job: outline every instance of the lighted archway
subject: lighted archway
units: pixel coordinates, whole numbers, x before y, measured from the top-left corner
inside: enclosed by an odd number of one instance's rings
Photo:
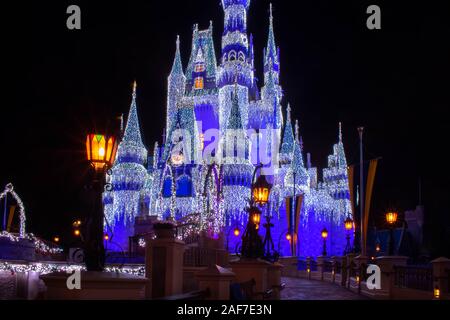
[[[0,200],[1,200],[6,197],[8,193],[11,194],[16,201],[19,208],[19,212],[20,226],[19,234],[21,238],[25,237],[25,224],[26,222],[25,209],[22,201],[15,191],[13,185],[10,183],[5,186],[5,187],[4,191],[0,194]]]

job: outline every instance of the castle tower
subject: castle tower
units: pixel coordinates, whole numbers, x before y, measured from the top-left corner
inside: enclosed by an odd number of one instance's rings
[[[250,0],[222,0],[222,4],[224,12],[224,31],[222,37],[222,44],[221,63],[218,76],[219,98],[220,111],[219,116],[221,134],[223,135],[228,122],[232,106],[231,98],[235,90],[235,83],[237,82],[238,86],[237,90],[238,94],[239,107],[242,120],[242,125],[245,130],[248,126],[249,89],[253,88],[254,78],[249,42],[247,34],[247,14],[250,4]]]
[[[147,160],[147,151],[142,141],[136,103],[136,84],[134,82],[131,106],[123,138],[119,145],[118,149],[117,158],[112,168],[111,181],[113,187],[112,196],[112,210],[105,211],[105,215],[107,222],[106,231],[111,234],[111,243],[120,246],[123,251],[128,250],[128,237],[133,235],[134,223],[135,217],[141,213],[140,210],[143,199],[141,199],[142,191],[147,180],[147,171],[144,166]]]
[[[168,78],[168,87],[167,106],[166,123],[166,127],[170,130],[173,126],[173,119],[175,119],[177,111],[177,105],[184,94],[185,90],[186,82],[186,78],[183,72],[183,70],[180,52],[180,40],[178,35],[176,43],[176,50],[174,60],[172,67],[171,72]]]
[[[188,78],[186,85],[186,90],[187,96],[192,97],[194,105],[195,119],[198,124],[198,128],[199,135],[202,141],[202,149],[208,147],[211,142],[207,138],[205,142],[204,133],[211,129],[219,130],[219,116],[217,77],[217,63],[212,35],[213,31],[213,26],[211,21],[209,28],[205,30],[199,30],[197,25],[194,26],[191,54],[186,73]]]
[[[273,112],[273,127],[277,129],[281,129],[283,122],[281,106],[282,93],[282,89],[279,83],[280,70],[279,49],[276,45],[273,24],[272,3],[270,9],[268,40],[267,46],[264,50],[264,86],[262,89],[262,98],[269,106]]]
[[[250,195],[252,173],[254,168],[249,159],[250,142],[242,125],[242,119],[239,107],[238,92],[238,85],[236,82],[234,94],[230,98],[232,102],[232,106],[227,126],[226,134],[223,140],[224,144],[222,148],[223,152],[223,181],[224,207],[227,218],[227,224],[230,225],[236,221],[244,222],[246,218],[245,211]]]

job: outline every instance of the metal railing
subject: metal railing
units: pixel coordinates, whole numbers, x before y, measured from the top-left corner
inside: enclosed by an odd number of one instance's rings
[[[334,264],[334,272],[337,274],[341,274],[342,272],[342,263],[339,261],[335,261]]]
[[[323,263],[323,272],[327,272],[331,273],[333,269],[333,266],[331,261],[327,260],[326,259]]]
[[[306,271],[308,267],[308,262],[305,260],[298,260],[297,263],[297,270],[302,271]]]
[[[394,285],[400,288],[406,288],[420,290],[429,291],[433,291],[433,282],[432,269],[428,267],[404,266],[397,266],[394,268],[395,272]]]
[[[209,265],[211,250],[204,248],[195,247],[191,247],[184,252],[184,266],[193,267],[202,267],[207,266]]]
[[[450,293],[450,269],[446,269],[447,279],[448,282],[447,287],[447,292]]]

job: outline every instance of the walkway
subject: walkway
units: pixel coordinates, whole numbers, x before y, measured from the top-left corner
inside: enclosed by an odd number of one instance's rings
[[[345,288],[335,284],[314,280],[310,280],[298,278],[289,278],[285,277],[281,279],[286,285],[285,289],[281,291],[281,299],[284,300],[367,300],[367,298],[350,291]]]

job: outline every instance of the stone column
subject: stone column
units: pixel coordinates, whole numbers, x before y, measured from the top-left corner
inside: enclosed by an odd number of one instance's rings
[[[444,257],[440,257],[432,261],[433,275],[434,282],[433,287],[434,292],[437,288],[439,291],[439,300],[445,300],[450,299],[449,288],[448,286],[449,282],[448,277],[450,276],[448,272],[450,269],[450,260]]]
[[[208,269],[198,272],[195,276],[198,282],[200,290],[209,290],[210,294],[207,298],[209,300],[230,300],[230,286],[236,275],[231,271],[216,265],[208,268]]]
[[[341,279],[338,280],[338,281],[342,279],[342,275],[343,271],[342,272],[343,266],[343,261],[342,257],[334,256],[331,258],[332,268],[332,282],[334,283],[336,282],[337,266],[339,263],[341,267],[341,274],[340,272]]]
[[[281,273],[284,266],[281,264],[277,262],[276,262],[268,266],[268,287],[273,289],[273,292],[272,299],[276,300],[280,300],[281,284]]]
[[[318,256],[317,259],[317,267],[320,279],[322,282],[324,279],[324,274],[323,276],[324,270],[324,264],[326,257],[324,256]]]
[[[382,256],[376,258],[377,265],[380,267],[381,273],[381,289],[377,291],[377,295],[382,298],[386,298],[391,299],[393,298],[393,289],[394,283],[395,271],[394,266],[406,266],[408,257],[402,256]]]
[[[347,255],[346,264],[346,284],[347,288],[350,288],[350,278],[352,270],[351,270],[354,258],[355,258],[355,254],[353,253],[351,253]]]
[[[148,240],[146,247],[146,277],[150,279],[146,292],[146,298],[159,298],[173,295],[182,294],[183,278],[183,259],[185,247],[185,242],[172,238],[161,238],[163,239]]]
[[[361,291],[361,282],[363,281],[363,277],[367,269],[368,257],[366,256],[359,255],[354,258],[355,265],[356,263],[357,272],[357,276],[356,281],[358,288],[358,293],[362,292]]]
[[[307,278],[310,279],[311,279],[311,275],[312,271],[311,268],[311,262],[312,258],[311,257],[307,257],[306,261],[307,265]]]
[[[241,259],[241,260],[230,262],[232,270],[236,275],[236,282],[246,282],[254,279],[256,283],[254,290],[257,293],[262,293],[266,292],[269,288],[268,283],[268,269],[271,263],[260,259]]]

